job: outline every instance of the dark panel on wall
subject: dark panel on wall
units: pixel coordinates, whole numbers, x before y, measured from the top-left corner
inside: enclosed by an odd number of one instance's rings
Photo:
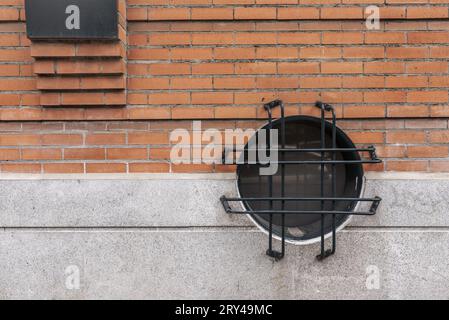
[[[118,35],[117,14],[117,0],[26,0],[27,33],[29,38],[34,39],[117,39]]]

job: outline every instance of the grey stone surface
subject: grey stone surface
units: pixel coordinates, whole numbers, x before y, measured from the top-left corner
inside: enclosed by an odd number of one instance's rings
[[[338,254],[322,263],[313,260],[318,249],[317,245],[304,247],[288,246],[286,259],[276,264],[264,255],[267,238],[258,231],[230,229],[232,230],[194,230],[136,231],[132,232],[110,231],[73,232],[69,231],[0,231],[0,299],[34,298],[55,299],[60,298],[71,299],[136,298],[149,299],[178,298],[187,299],[235,299],[239,298],[262,299],[359,299],[398,298],[413,299],[449,298],[449,233],[436,231],[386,232],[344,231],[338,235],[339,245]],[[80,268],[80,290],[67,290],[65,286],[66,278],[65,270],[71,264]],[[368,273],[373,266],[379,270],[380,290],[369,290],[366,285]]]
[[[354,218],[350,227],[339,233],[337,254],[321,264],[314,259],[319,249],[318,245],[304,246],[287,245],[287,257],[276,264],[265,255],[268,238],[254,227],[245,216],[225,215],[218,198],[223,194],[235,195],[235,182],[230,180],[0,180],[0,288],[0,299],[36,298],[51,299],[111,299],[115,298],[172,299],[240,299],[367,299],[390,298],[425,299],[436,298],[449,299],[449,202],[446,197],[449,190],[449,180],[368,180],[366,196],[379,195],[384,199],[377,216]],[[77,266],[81,273],[81,289],[69,291],[65,285],[67,266]],[[370,290],[366,287],[367,273],[373,268],[380,271],[380,290]]]
[[[231,180],[96,180],[22,180],[20,181],[0,181],[0,226],[9,227],[82,227],[99,226],[103,227],[138,226],[214,226],[251,225],[245,217],[235,215],[231,216],[224,213],[219,198],[224,194],[233,195],[235,191],[235,181]]]
[[[44,180],[30,181],[21,181],[0,181],[0,226],[9,227],[76,227],[173,226],[251,226],[250,222],[243,216],[225,214],[218,198],[223,194],[235,195],[235,182],[231,180],[58,180]],[[449,191],[449,180],[368,180],[366,196],[380,195],[383,199],[378,215],[371,217],[354,217],[352,224],[356,226],[429,226],[436,227],[449,226],[449,202],[447,198]]]
[[[423,227],[444,227],[449,226],[449,180],[368,180],[366,190],[365,196],[370,197],[377,195],[383,198],[377,214],[370,217],[354,217],[352,221],[352,225],[359,226],[389,226],[402,227],[406,226]]]

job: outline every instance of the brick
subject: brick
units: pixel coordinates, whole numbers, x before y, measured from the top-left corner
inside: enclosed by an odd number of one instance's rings
[[[384,158],[404,158],[406,154],[406,147],[404,146],[393,146],[388,145],[384,146],[376,146],[376,151],[379,157]]]
[[[384,88],[385,84],[385,78],[381,76],[363,76],[361,77],[343,77],[343,82],[342,84],[343,88]]]
[[[347,48],[343,48],[343,57],[348,58],[366,58],[370,59],[377,58],[384,58],[385,54],[385,50],[384,47],[345,47]]]
[[[426,142],[426,136],[425,132],[413,130],[403,130],[399,131],[395,131],[387,132],[386,138],[386,142],[389,143],[410,143],[417,144]]]
[[[406,63],[406,71],[409,73],[447,73],[448,71],[448,63],[446,62],[410,62]]]
[[[156,34],[151,34],[149,37],[149,44],[156,46],[161,45],[190,45],[192,41],[192,36],[188,33],[154,33]]]
[[[29,49],[28,48],[26,49],[0,49],[0,61],[5,62],[27,62],[31,61]]]
[[[281,62],[283,63],[278,63],[278,73],[281,74],[312,74],[319,73],[319,63],[315,62]]]
[[[232,20],[234,16],[234,10],[231,8],[192,8],[191,13],[191,18],[194,20]]]
[[[142,108],[134,108],[128,109],[128,118],[131,119],[168,119],[171,117],[171,113],[170,108],[166,107],[146,107]]]
[[[416,47],[387,47],[386,50],[386,54],[387,58],[404,59],[420,59],[427,58],[429,55],[429,50],[428,48]]]
[[[318,19],[320,15],[320,13],[319,8],[307,7],[303,7],[299,8],[291,7],[285,8],[287,7],[279,7],[278,9],[277,18],[281,20],[290,20],[313,19]],[[291,3],[295,4],[297,3],[293,2]]]
[[[276,73],[277,67],[276,63],[272,62],[256,62],[252,63],[236,63],[235,66],[235,73],[238,74],[272,74]]]
[[[20,95],[18,94],[0,94],[0,105],[3,106],[15,106],[20,105]]]
[[[0,21],[18,21],[19,19],[19,10],[15,8],[9,8],[5,7],[7,8],[2,8],[0,11]]]
[[[41,165],[32,163],[33,164],[25,163],[9,163],[5,164],[1,164],[0,166],[1,172],[6,173],[32,173],[34,174],[41,173]]]
[[[370,44],[401,44],[406,43],[407,40],[406,35],[404,32],[367,32],[365,35],[365,43]]]
[[[396,117],[400,118],[417,117],[428,117],[430,114],[429,107],[424,105],[425,106],[417,106],[397,105],[389,105],[387,108],[387,116],[390,117],[394,118]]]
[[[320,15],[321,19],[337,20],[342,19],[363,19],[364,15],[363,8],[359,7],[346,7],[348,8],[340,7],[322,7]]]
[[[49,77],[40,77],[37,81],[37,89],[42,90],[80,90],[81,88],[81,79],[79,78],[71,78]]]
[[[128,52],[128,58],[131,60],[164,60],[169,58],[170,53],[169,49],[158,49],[160,48],[154,49],[139,49],[133,48],[135,49],[130,49]]]
[[[86,44],[82,43],[77,46],[76,56],[81,57],[121,57],[122,53],[121,43],[88,43]]]
[[[94,133],[92,134],[88,134],[85,139],[86,146],[87,145],[118,145],[125,144],[126,142],[126,138],[125,134],[121,133],[106,133],[102,134],[98,133]]]
[[[106,149],[106,158],[109,160],[144,160],[148,158],[148,152],[146,148],[110,148]]]
[[[34,63],[33,68],[35,73],[38,74],[53,74],[56,72],[55,67],[54,61],[50,60],[38,60]]]
[[[104,160],[105,158],[105,150],[100,148],[71,148],[67,149],[64,149],[64,159],[73,160]]]
[[[370,144],[375,143],[384,143],[384,133],[382,132],[372,132],[366,131],[364,132],[349,132],[349,135],[352,140],[356,143]]]
[[[231,104],[233,101],[233,95],[232,93],[224,92],[206,92],[198,93],[194,92],[193,94],[192,92],[192,103],[195,104]]]
[[[8,161],[19,160],[20,158],[20,154],[19,149],[0,149],[0,161]]]
[[[321,71],[322,73],[333,74],[333,73],[337,74],[341,74],[362,73],[363,71],[363,63],[359,62],[325,62],[321,63]]]
[[[202,119],[213,118],[214,116],[214,110],[213,108],[205,107],[177,107],[172,109],[172,119]]]
[[[307,58],[322,59],[334,59],[342,57],[342,53],[340,48],[326,47],[303,47],[301,48],[300,49],[300,58],[307,59]]]
[[[385,86],[388,88],[413,88],[420,87],[424,88],[428,86],[428,77],[422,76],[388,76],[387,78],[386,76]]]
[[[132,173],[162,173],[169,172],[170,170],[170,164],[168,163],[164,163],[148,162],[146,163],[130,163],[129,166],[129,172]]]
[[[193,119],[200,119],[209,128],[257,128],[265,123],[267,115],[261,105],[270,99],[284,99],[287,115],[308,114],[319,115],[313,104],[318,99],[334,104],[342,127],[360,144],[377,144],[379,156],[387,159],[383,165],[365,166],[367,170],[407,170],[447,172],[449,100],[448,93],[448,12],[442,0],[422,1],[418,3],[402,0],[330,0],[220,0],[174,0],[168,4],[161,0],[129,0],[127,34],[124,30],[125,21],[120,17],[120,42],[32,42],[26,38],[25,24],[6,20],[0,26],[0,121],[0,161],[14,161],[9,170],[40,173],[135,172],[233,172],[236,166],[171,166],[169,132],[178,127],[191,129]],[[364,7],[369,3],[381,6],[381,30],[366,30]],[[0,10],[0,15],[13,8],[22,20],[18,0],[9,0]],[[33,166],[20,168],[23,161]],[[278,108],[273,115],[280,116]]]
[[[364,72],[367,73],[393,74],[396,73],[404,73],[405,71],[405,63],[401,62],[365,62],[364,65]]]
[[[256,58],[259,59],[297,59],[299,56],[299,51],[297,48],[281,47],[266,47],[262,48],[257,48],[256,51]]]
[[[71,57],[75,56],[75,44],[62,43],[58,44],[59,43],[34,43],[31,47],[31,56],[34,57]]]
[[[58,160],[62,159],[62,153],[61,149],[53,149],[42,148],[38,149],[23,149],[22,152],[22,159],[25,160]]]
[[[44,173],[53,174],[67,174],[84,173],[84,164],[82,163],[70,163],[64,162],[66,163],[44,163],[43,165],[43,169]]]
[[[124,65],[123,61],[119,60],[106,60],[102,61],[92,60],[83,60],[67,61],[63,60],[57,62],[56,67],[56,73],[61,74],[116,74],[120,74],[124,73]]]
[[[146,90],[165,89],[169,89],[170,87],[170,79],[166,78],[132,78],[128,79],[128,89],[133,90]]]
[[[4,79],[0,79],[0,90],[7,91],[23,91],[32,90],[36,89],[36,81],[33,79],[27,79],[23,78],[12,81],[9,79],[2,78]]]
[[[449,163],[446,159],[445,161],[430,161],[430,171],[433,172],[449,172]]]
[[[242,119],[246,118],[250,119],[255,117],[256,115],[256,109],[252,107],[238,107],[240,108],[232,107],[217,107],[215,110],[215,118],[220,119]]]
[[[231,63],[202,63],[198,64],[193,64],[192,67],[192,74],[197,75],[216,75],[214,74],[227,75],[234,74],[235,72],[235,65]]]
[[[124,77],[120,76],[114,77],[111,76],[107,77],[84,77],[80,79],[80,86],[82,90],[91,90],[112,89],[125,89],[125,81]]]
[[[172,165],[172,172],[179,173],[206,173],[213,172],[213,167],[212,165],[202,164],[180,164],[178,165]]]
[[[212,78],[172,78],[170,81],[170,88],[174,90],[183,89],[212,89],[213,85],[212,82]]]
[[[86,173],[126,173],[127,169],[126,164],[122,163],[87,163],[86,166]]]
[[[251,88],[256,87],[261,89],[270,88],[299,88],[300,79],[293,77],[260,77],[262,78],[257,78],[257,82],[254,84],[253,79],[249,78],[244,78],[241,80],[233,82],[236,89],[241,88]],[[217,84],[217,78],[214,83]]]
[[[127,8],[127,18],[129,21],[138,20],[136,21],[143,20],[147,20],[148,18],[148,12],[147,8]]]
[[[445,146],[411,146],[407,147],[407,154],[409,158],[447,158],[449,155],[449,147]]]
[[[445,76],[430,76],[429,79],[429,87],[449,87],[449,77]]]
[[[168,144],[169,142],[169,138],[167,133],[153,132],[149,133],[129,133],[128,138],[128,143],[131,145],[149,145],[154,144],[159,145]]]
[[[235,35],[235,44],[240,45],[245,45],[254,44],[254,45],[261,44],[259,45],[266,44],[277,44],[277,39],[278,37],[276,33],[258,32],[240,32]]]
[[[449,47],[431,47],[430,50],[430,56],[433,58],[449,58]]]
[[[104,101],[105,105],[112,106],[122,106],[126,104],[127,102],[126,98],[126,94],[123,90],[118,92],[106,92],[104,97]],[[122,116],[125,113],[119,110],[116,110],[111,112],[115,115],[121,115],[118,117],[122,118]],[[87,110],[86,115],[90,114],[88,113],[94,111],[94,109],[89,109],[91,110]]]
[[[322,36],[322,43],[325,44],[362,44],[364,40],[364,36],[363,33],[357,32],[344,32],[338,31],[340,32],[324,32]]]
[[[253,59],[256,57],[255,50],[254,48],[215,48],[214,51],[214,55],[215,59],[219,60],[238,59]]]
[[[428,171],[428,161],[388,161],[387,164],[387,171],[409,171],[420,172],[424,172]]]
[[[3,146],[27,146],[40,145],[41,143],[41,138],[39,135],[29,134],[1,134],[0,137],[0,145]]]
[[[448,117],[449,115],[449,107],[447,106],[431,106],[430,109],[430,115],[433,117]]]
[[[421,7],[411,7],[407,8],[407,18],[410,19],[435,19],[448,18],[449,10],[448,12],[447,7],[434,7],[436,6],[429,7],[425,7],[419,6]]]
[[[321,35],[318,33],[314,33],[308,32],[306,33],[279,33],[278,36],[278,41],[277,39],[278,44],[320,44],[321,40]]]
[[[410,32],[408,35],[408,43],[415,44],[423,44],[428,43],[432,44],[441,43],[441,44],[449,42],[449,34],[446,32]]]
[[[234,18],[237,20],[256,20],[261,19],[265,20],[276,19],[277,15],[277,9],[274,7],[256,8],[252,7],[242,8],[244,7],[240,8],[235,8],[234,11]]]
[[[302,88],[341,88],[342,86],[342,79],[341,77],[333,76],[326,76],[314,77],[316,76],[310,77],[304,76],[299,79],[301,89]]]
[[[87,93],[83,92],[83,93],[78,92],[76,93],[62,93],[60,103],[66,105],[76,106],[93,105],[102,105],[104,102],[104,94],[102,93]]]
[[[83,139],[81,135],[75,134],[43,134],[41,137],[41,141],[42,145],[78,145],[82,144]]]
[[[186,20],[190,19],[190,10],[187,8],[152,8],[148,9],[148,19],[151,20],[157,21],[170,20]]]
[[[168,160],[170,159],[170,155],[171,149],[169,148],[150,148],[150,159],[155,160]]]
[[[449,140],[449,130],[436,130],[434,131],[430,131],[429,135],[429,139],[430,143],[442,143],[447,144]]]
[[[418,91],[408,92],[407,95],[407,102],[418,103],[447,103],[448,101],[449,95],[448,97],[448,92],[447,90],[445,91]]]
[[[212,59],[212,48],[173,48],[171,49],[170,50],[171,58],[174,60],[205,60]]]
[[[346,106],[344,109],[344,114],[345,118],[381,118],[385,117],[386,110],[385,106],[366,106],[362,107],[358,106]]]
[[[188,93],[176,92],[178,93],[152,93],[148,95],[148,103],[150,104],[161,105],[177,105],[186,104],[190,103],[190,94]]]

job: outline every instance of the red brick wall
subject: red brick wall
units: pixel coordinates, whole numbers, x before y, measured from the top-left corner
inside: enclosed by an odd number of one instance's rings
[[[314,112],[311,106],[317,99],[331,103],[337,108],[340,124],[359,145],[375,144],[386,161],[370,170],[449,172],[449,103],[448,99],[449,71],[449,0],[217,0],[127,0],[127,39],[122,35],[124,52],[117,53],[122,59],[125,69],[112,72],[113,66],[98,68],[106,63],[114,63],[108,58],[77,57],[77,50],[73,55],[52,57],[32,54],[25,32],[23,0],[0,0],[0,172],[86,173],[101,172],[202,172],[229,171],[234,169],[217,165],[191,165],[173,166],[168,160],[170,130],[177,128],[192,129],[191,119],[203,119],[203,127],[228,128],[258,127],[266,116],[260,105],[271,99],[280,98],[285,100],[289,114],[309,114]],[[371,4],[381,6],[381,30],[367,30],[365,23],[365,7]],[[67,65],[83,72],[72,72],[61,81],[54,82]],[[57,44],[76,49],[84,44]]]

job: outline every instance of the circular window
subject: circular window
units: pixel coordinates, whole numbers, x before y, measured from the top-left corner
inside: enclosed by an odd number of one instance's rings
[[[321,198],[321,164],[289,164],[284,166],[284,178],[285,190],[284,197],[305,198]],[[285,118],[285,149],[321,149],[321,119],[307,116],[294,116]],[[286,241],[297,244],[306,244],[320,241],[321,229],[321,214],[285,214],[285,222],[284,229]],[[237,170],[239,195],[244,198],[257,198],[270,197],[270,176],[259,175],[260,165],[250,164],[239,164]],[[361,164],[336,164],[336,197],[343,198],[360,198],[363,186],[363,168]],[[279,152],[279,161],[321,161],[321,152]],[[284,201],[284,210],[301,211],[321,211],[321,201]],[[332,164],[324,164],[324,197],[332,197]],[[276,174],[271,176],[272,190],[272,197],[281,197],[281,190],[282,172],[280,163]],[[247,211],[270,210],[270,201],[244,201],[243,205]],[[337,148],[355,148],[354,144],[342,130],[337,127]],[[250,214],[251,219],[261,228],[268,232],[270,216],[269,214]],[[277,238],[281,237],[282,231],[281,214],[272,214],[273,236]],[[337,201],[334,210],[351,212],[357,206],[357,201]],[[361,160],[357,151],[349,152],[336,152],[336,160]],[[332,148],[332,124],[326,121],[326,148]],[[348,222],[350,215],[336,215],[337,229],[341,229]],[[324,222],[326,237],[332,232],[332,215],[326,214]],[[281,201],[272,201],[272,210],[281,210]],[[281,119],[272,122],[272,129],[281,129]],[[333,160],[333,152],[324,152],[324,160]],[[324,204],[324,210],[332,210],[332,202],[327,200]],[[248,145],[252,145],[256,136],[246,146],[242,156],[248,156]],[[269,129],[269,125],[267,125],[261,129]]]

